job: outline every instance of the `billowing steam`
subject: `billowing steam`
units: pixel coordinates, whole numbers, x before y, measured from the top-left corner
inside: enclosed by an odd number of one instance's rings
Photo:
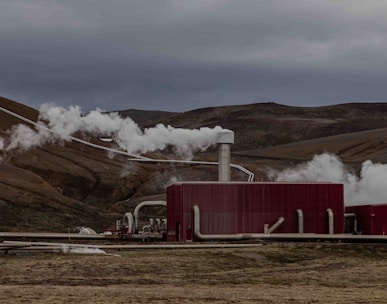
[[[175,128],[161,124],[154,127],[141,130],[137,124],[130,118],[121,118],[118,113],[103,113],[98,109],[83,116],[80,106],[73,106],[66,108],[44,104],[40,109],[40,113],[38,127],[33,129],[21,124],[12,129],[10,139],[8,144],[2,144],[1,148],[8,150],[19,148],[25,150],[35,146],[38,146],[53,140],[69,140],[69,136],[77,132],[83,132],[95,136],[112,138],[121,149],[131,154],[139,154],[159,150],[163,150],[168,147],[172,147],[174,152],[185,158],[190,158],[197,151],[203,151],[216,142],[218,132],[223,130],[221,127],[209,128],[204,127],[199,129],[187,129]]]
[[[53,134],[49,132],[44,128],[38,128],[37,131],[23,124],[19,124],[13,128],[10,132],[11,133],[10,138],[10,143],[7,145],[3,145],[3,149],[9,150],[16,149],[27,150],[32,147],[40,145],[50,140],[54,139]]]
[[[331,182],[344,184],[344,196],[346,205],[353,205],[374,204],[387,203],[387,193],[386,189],[387,173],[387,165],[375,163],[369,160],[363,162],[360,173],[360,177],[348,171],[342,162],[337,156],[327,153],[316,156],[310,161],[290,169],[285,170],[280,172],[271,170],[269,174],[271,178],[277,181],[302,182]]]

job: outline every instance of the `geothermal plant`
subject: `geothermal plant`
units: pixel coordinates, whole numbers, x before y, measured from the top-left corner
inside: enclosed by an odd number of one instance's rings
[[[190,161],[175,161],[207,164],[218,166],[218,181],[206,182],[178,182],[167,186],[166,201],[145,201],[138,204],[132,213],[128,212],[110,228],[104,232],[104,236],[116,238],[165,240],[169,242],[206,241],[237,241],[267,238],[302,239],[312,238],[333,240],[377,236],[382,240],[387,231],[387,204],[348,206],[344,205],[344,185],[340,183],[318,182],[253,182],[254,174],[240,166],[231,164],[230,155],[231,146],[234,142],[234,131],[219,129],[215,135],[219,150],[219,158],[217,163]],[[166,208],[165,216],[161,218],[150,218],[148,224],[139,227],[139,215],[143,208],[152,206]],[[99,146],[110,152],[117,152],[130,156],[132,161],[175,162],[171,160],[161,160],[151,159]],[[231,169],[237,169],[248,175],[247,182],[231,182]],[[43,126],[1,107],[0,110],[42,129]],[[91,143],[66,135],[69,139],[86,144]]]
[[[230,158],[230,148],[234,141],[234,134],[231,130],[219,133],[218,140],[219,151],[218,174],[219,181],[207,182],[180,182],[172,184],[167,187],[167,201],[148,201],[140,203],[134,210],[134,215],[127,213],[124,217],[110,233],[123,237],[136,238],[153,238],[165,240],[169,242],[206,241],[236,241],[269,238],[298,239],[315,237],[333,239],[339,235],[384,235],[387,231],[387,204],[381,205],[369,205],[344,207],[344,185],[340,183],[318,182],[306,183],[294,182],[234,182],[230,180],[231,163]],[[146,206],[166,206],[166,217],[162,219],[150,219],[149,224],[142,227],[137,226],[140,209]]]

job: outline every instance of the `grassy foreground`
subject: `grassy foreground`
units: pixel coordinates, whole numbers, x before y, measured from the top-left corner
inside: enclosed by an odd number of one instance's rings
[[[387,245],[376,245],[309,243],[273,243],[254,248],[190,249],[116,251],[106,255],[47,254],[38,253],[0,255],[0,303],[386,303],[387,295]]]

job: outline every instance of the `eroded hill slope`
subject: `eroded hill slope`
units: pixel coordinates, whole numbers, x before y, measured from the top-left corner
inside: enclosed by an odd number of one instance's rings
[[[25,151],[1,149],[0,178],[0,230],[62,231],[79,226],[90,226],[99,232],[121,217],[124,212],[129,211],[141,200],[150,198],[165,199],[165,188],[169,183],[179,180],[217,180],[217,167],[203,165],[197,166],[131,162],[126,156],[115,155],[74,142],[56,142]],[[382,162],[387,161],[387,121],[385,117],[387,106],[383,104],[350,104],[313,108],[304,108],[284,106],[273,103],[254,104],[200,109],[183,113],[174,113],[130,110],[122,111],[121,115],[137,115],[138,123],[141,127],[149,127],[158,123],[187,128],[211,127],[219,125],[234,131],[236,144],[232,146],[232,162],[243,165],[255,174],[257,180],[266,180],[265,167],[283,168],[312,158],[314,154],[326,151],[336,154],[355,168],[366,159]],[[38,111],[8,99],[0,98],[0,106],[35,121],[38,117]],[[13,126],[22,122],[0,111],[0,136],[7,139]],[[217,161],[217,151],[215,146],[206,151],[195,155],[195,159],[207,161]],[[168,150],[155,152],[149,156],[153,158],[172,158],[176,157]],[[245,176],[238,172],[233,171],[233,180],[245,180]],[[86,137],[87,139],[98,143],[98,139]]]

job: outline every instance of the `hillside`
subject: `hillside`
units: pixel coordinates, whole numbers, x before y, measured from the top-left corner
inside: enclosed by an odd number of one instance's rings
[[[233,130],[236,134],[234,150],[246,150],[262,148],[322,137],[387,127],[387,104],[381,103],[372,103],[345,104],[321,107],[291,107],[270,102],[254,104],[208,108],[204,108],[175,115],[162,120],[154,121],[154,123],[160,122],[177,127],[190,128],[196,128],[202,126],[214,126],[218,125]]]
[[[0,230],[62,231],[79,226],[89,226],[100,231],[112,224],[126,212],[131,211],[138,202],[145,199],[165,199],[165,187],[174,180],[217,180],[217,167],[197,166],[131,162],[123,155],[113,157],[106,152],[74,142],[56,142],[25,151],[1,150],[0,177]],[[257,181],[266,179],[265,168],[283,168],[312,158],[314,154],[328,151],[336,154],[356,169],[366,159],[382,162],[386,162],[387,135],[386,104],[346,104],[316,108],[292,107],[271,103],[256,104],[198,109],[182,113],[130,110],[120,111],[121,116],[128,115],[142,127],[150,127],[159,123],[184,128],[214,127],[218,125],[235,131],[235,143],[232,148],[232,162],[244,166],[255,173]],[[39,113],[35,110],[11,100],[0,98],[0,106],[35,121]],[[21,122],[0,110],[0,136],[7,140],[11,127]],[[194,156],[196,160],[217,161],[217,147],[213,147]],[[147,154],[153,158],[174,157],[168,149]],[[233,180],[246,180],[244,175],[233,171]],[[85,137],[102,145],[97,138]]]

